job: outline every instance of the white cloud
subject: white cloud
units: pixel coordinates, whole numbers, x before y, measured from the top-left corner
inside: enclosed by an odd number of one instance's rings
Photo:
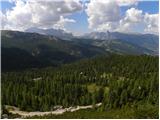
[[[158,33],[159,23],[159,14],[150,14],[146,13],[144,17],[144,21],[146,25],[145,32],[149,32],[150,34],[150,32],[154,33]]]
[[[58,29],[62,29],[66,31],[68,31],[65,29],[65,25],[69,23],[75,23],[77,22],[73,19],[64,18],[63,16],[60,16],[60,20],[55,24],[54,23],[54,28]]]
[[[93,29],[97,29],[97,30],[99,29],[103,30],[104,26],[111,28],[113,27],[113,23],[111,22],[115,22],[119,21],[120,17],[120,10],[118,5],[115,1],[105,0],[91,0],[87,7],[86,12],[88,16],[89,28]]]
[[[117,2],[119,6],[126,6],[137,5],[138,4],[138,0],[116,0],[116,2]]]
[[[15,6],[16,5],[12,10],[8,10],[5,15],[6,16],[6,20],[7,20],[6,26],[3,26],[7,29],[19,29],[21,30],[26,27],[31,25],[32,16],[30,8],[28,3],[26,3],[26,4],[22,1],[19,0],[15,2]]]
[[[26,29],[30,27],[39,27],[44,28],[53,27],[58,24],[60,25],[64,24],[63,25],[69,22],[70,24],[70,22],[74,23],[72,19],[69,19],[65,17],[75,12],[82,10],[82,4],[77,0],[45,0],[47,1],[41,0],[40,1],[34,0],[12,0],[12,2],[15,2],[15,7],[14,7],[6,12],[5,17],[7,20],[7,25],[4,26],[4,29],[15,29],[22,30]]]
[[[86,11],[88,18],[89,28],[92,30],[103,32],[110,31],[130,32],[137,32],[141,31],[143,32],[158,33],[158,14],[147,14],[140,10],[133,7],[126,10],[125,14],[123,17],[121,14],[120,8],[123,6],[129,6],[138,4],[137,0],[111,0],[113,1],[105,0],[90,0],[90,3],[88,3]]]
[[[139,28],[143,26],[143,32],[158,33],[158,18],[159,14],[149,14],[144,12],[144,11],[134,8],[135,5],[137,5],[139,0],[10,0],[8,1],[13,2],[15,3],[15,7],[14,7],[10,10],[9,10],[5,13],[0,12],[1,26],[1,28],[5,29],[22,30],[32,27],[45,28],[57,28],[64,29],[65,31],[65,26],[70,23],[76,23],[76,21],[72,19],[67,18],[67,17],[76,12],[80,11],[84,8],[88,17],[87,18],[89,25],[88,27],[92,30],[101,31],[119,31],[123,32],[134,31],[139,27]],[[122,6],[132,6],[132,8],[130,8],[125,12],[124,16],[122,16],[121,11],[120,12]]]
[[[0,28],[4,28],[4,27],[6,24],[6,17],[0,10]]]
[[[131,31],[129,32],[133,31],[134,27],[139,26],[137,25],[143,24],[143,12],[144,11],[133,8],[131,8],[127,10],[125,14],[124,18],[121,19],[119,23],[119,27],[116,29],[119,31],[124,31],[122,32],[129,31],[127,32]]]
[[[159,18],[159,14],[151,14],[145,13],[144,15],[142,10],[134,9],[136,8],[131,8],[127,10],[126,13],[125,17],[121,20],[120,21],[120,25],[118,30],[121,31],[125,32],[125,31],[129,32],[128,31],[132,32],[131,31],[137,32],[135,30],[139,31],[137,29],[139,26],[139,30],[142,25],[143,27],[143,32],[153,33],[157,34],[158,32],[158,27],[159,27],[158,23],[159,19],[157,18]]]
[[[122,31],[126,30],[133,25],[129,24],[131,23],[134,24],[137,22],[141,21],[142,17],[142,11],[134,8],[132,8],[126,11],[125,17],[120,16],[120,6],[128,6],[137,4],[137,1],[133,0],[111,0],[113,1],[107,0],[90,0],[90,2],[87,7],[86,12],[88,16],[88,21],[90,30],[91,29],[93,29],[97,31],[115,31],[117,30]]]
[[[142,21],[143,17],[142,12],[142,10],[140,10],[133,8],[131,8],[126,11],[126,15],[124,19],[127,21],[137,23],[135,22],[139,22]]]

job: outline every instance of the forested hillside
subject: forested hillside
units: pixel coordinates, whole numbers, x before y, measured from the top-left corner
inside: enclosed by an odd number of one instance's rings
[[[106,53],[107,52],[103,49],[95,46],[82,44],[78,44],[70,41],[66,41],[52,36],[41,35],[36,33],[28,33],[16,31],[12,31],[2,30],[2,37],[1,41],[2,45],[2,71],[11,71],[28,69],[33,68],[42,68],[50,66],[58,66],[62,64],[69,63],[85,58],[89,58],[98,55]]]
[[[82,38],[94,40],[96,41],[95,44],[95,45],[99,45],[103,47],[108,47],[115,48],[117,47],[111,47],[110,44],[115,46],[116,45],[120,45],[119,47],[123,50],[124,48],[128,49],[129,51],[124,51],[129,53],[130,50],[132,50],[132,54],[134,53],[145,54],[154,55],[158,55],[158,50],[159,52],[158,46],[159,40],[159,36],[154,34],[149,34],[131,33],[126,33],[116,32],[112,32],[106,31],[108,32],[92,32],[84,35]],[[111,41],[111,43],[107,44],[107,41]],[[117,51],[120,52],[122,51]]]
[[[158,0],[69,0],[1,0],[2,8],[0,12],[1,17],[1,52],[1,87],[0,91],[1,97],[1,118],[4,119],[159,119],[159,29],[159,11]]]
[[[33,68],[43,68],[51,66],[53,67],[68,63],[71,63],[78,60],[86,58],[90,58],[94,57],[98,55],[102,55],[111,53],[131,55],[144,55],[142,54],[151,55],[158,55],[158,36],[148,37],[147,43],[146,40],[146,34],[145,37],[139,35],[141,39],[137,40],[137,36],[134,40],[134,36],[122,39],[117,38],[104,40],[98,39],[94,40],[94,39],[79,38],[73,37],[70,42],[65,40],[61,39],[54,36],[50,36],[34,33],[30,33],[15,31],[11,31],[3,30],[1,31],[2,35],[2,42],[1,40],[2,46],[2,51],[1,49],[2,57],[2,71],[18,71]],[[133,42],[128,42],[131,41]]]
[[[83,60],[70,64],[63,65],[57,68],[49,68],[33,70],[30,70],[22,72],[10,72],[2,73],[2,105],[10,105],[18,107],[22,110],[29,111],[48,111],[53,110],[54,106],[59,105],[66,107],[78,105],[88,105],[97,103],[102,102],[102,106],[98,110],[105,112],[116,109],[123,109],[126,105],[128,109],[139,108],[139,112],[145,112],[142,110],[146,109],[146,113],[146,117],[153,118],[158,118],[158,97],[159,93],[158,92],[159,87],[158,74],[158,57],[149,56],[145,55],[138,56],[122,55],[113,55],[115,54]],[[151,112],[151,110],[155,111],[153,115]],[[151,107],[153,109],[147,109]]]

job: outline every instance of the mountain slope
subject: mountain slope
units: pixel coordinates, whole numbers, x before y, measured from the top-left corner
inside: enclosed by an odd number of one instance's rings
[[[159,53],[159,49],[158,44],[159,46],[158,40],[159,42],[159,38],[157,35],[151,34],[130,33],[128,33],[112,32],[106,31],[108,32],[92,32],[84,35],[79,38],[88,40],[91,39],[93,40],[98,40],[92,44],[89,45],[93,45],[98,46],[104,48],[104,46],[106,46],[105,48],[108,51],[114,52],[122,54],[126,53],[129,54],[141,54],[158,55]],[[68,40],[73,41],[78,38],[74,36],[70,33],[68,33],[62,30],[50,29],[43,29],[35,28],[31,28],[26,30],[28,32],[37,33],[46,35],[50,35],[55,36],[64,40]],[[111,42],[104,42],[105,41],[113,41]],[[114,46],[118,47],[119,48],[115,48]],[[94,44],[96,43],[98,44],[98,45]],[[101,43],[102,46],[100,46]],[[118,46],[119,44],[121,46]],[[102,40],[103,42],[101,42]],[[90,43],[89,41],[88,43]],[[93,41],[91,42],[92,43]],[[118,45],[117,44],[118,42]],[[113,46],[113,49],[112,47]]]
[[[120,39],[105,40],[101,40],[85,39],[81,38],[79,39],[75,39],[76,42],[80,43],[87,44],[99,47],[104,49],[109,52],[113,53],[122,54],[138,55],[144,54],[151,55],[155,55],[157,54],[153,51],[135,44],[125,41],[119,40]]]
[[[72,107],[84,105],[89,105],[94,104],[101,102],[103,106],[97,111],[103,111],[107,113],[111,110],[113,114],[116,109],[123,110],[125,109],[126,113],[123,112],[120,114],[127,115],[126,118],[128,117],[128,111],[134,110],[136,115],[140,113],[144,116],[143,118],[158,118],[159,95],[158,88],[159,90],[158,69],[158,57],[152,56],[143,55],[139,56],[123,55],[116,55],[112,54],[114,55],[102,56],[83,60],[73,63],[65,65],[55,68],[48,68],[37,70],[30,70],[23,72],[18,72],[2,73],[2,105],[18,106],[20,110],[27,111],[49,111],[54,110],[54,106],[60,105],[64,107]],[[133,114],[129,117],[134,118]],[[113,117],[114,119],[116,114],[115,113]],[[83,113],[79,117],[83,116]]]
[[[115,32],[91,32],[93,33],[86,34],[83,36],[81,37],[84,39],[92,39],[96,40],[99,44],[101,40],[102,41],[112,41],[117,42],[118,39],[119,43],[125,43],[135,46],[139,48],[144,49],[142,50],[146,52],[143,52],[139,51],[143,54],[147,54],[145,53],[152,55],[158,55],[159,51],[159,37],[157,35],[149,34],[131,34]]]
[[[102,54],[106,53],[104,49],[89,45],[77,44],[69,41],[65,41],[60,39],[58,39],[52,36],[48,36],[42,35],[35,33],[29,33],[14,31],[2,31],[2,48],[3,46],[2,53],[2,64],[6,66],[2,66],[2,70],[8,69],[7,68],[7,61],[11,60],[12,60],[12,62],[16,63],[21,60],[22,64],[21,58],[23,54],[23,58],[27,61],[25,63],[24,61],[24,65],[22,68],[26,66],[25,64],[27,64],[31,67],[36,66],[34,67],[39,67],[39,62],[30,66],[30,64],[31,64],[29,59],[31,59],[31,61],[39,61],[43,65],[41,66],[46,66],[50,65],[57,66],[57,65],[70,62],[84,58],[92,57],[96,55]],[[6,56],[10,56],[9,58],[11,59],[7,60],[8,57]],[[16,68],[19,68],[19,65],[17,65]],[[17,53],[21,53],[22,52],[22,55],[21,54],[17,54]],[[13,51],[16,50],[17,52]]]
[[[157,41],[158,36],[154,35],[147,34],[145,35],[140,34],[134,35],[118,33],[109,33],[111,32],[103,33],[98,33],[92,34],[92,36],[76,38],[76,37],[72,38],[71,41],[69,41],[63,40],[54,36],[45,35],[34,33],[30,33],[14,31],[2,31],[2,71],[18,69],[33,68],[45,67],[50,66],[57,66],[66,63],[70,63],[77,60],[85,58],[87,58],[108,53],[126,54],[135,55],[147,54],[150,55],[158,55],[158,39]],[[94,35],[98,35],[96,38],[96,40]],[[90,39],[87,37],[91,37]],[[19,63],[18,65],[15,63]],[[120,38],[122,39],[117,39]]]
[[[73,37],[72,33],[68,33],[63,30],[59,29],[41,29],[32,27],[32,28],[27,29],[26,32],[34,33],[38,33],[44,35],[48,35],[53,36],[66,40],[70,40],[72,37],[73,39]]]

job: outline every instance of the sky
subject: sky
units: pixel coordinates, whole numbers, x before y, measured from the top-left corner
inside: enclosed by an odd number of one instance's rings
[[[114,31],[129,33],[127,32],[145,33],[149,33],[158,34],[159,20],[159,5],[158,0],[127,0],[1,0],[1,8],[0,13],[1,25],[1,29],[24,31],[29,28],[36,27],[36,28],[47,29],[51,28],[58,29],[62,29],[67,32],[71,32],[76,35],[80,35],[86,33],[95,31],[99,32]]]

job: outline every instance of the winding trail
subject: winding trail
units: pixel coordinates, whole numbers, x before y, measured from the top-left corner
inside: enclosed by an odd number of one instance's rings
[[[20,115],[22,118],[29,117],[38,116],[42,116],[50,114],[58,115],[62,114],[66,112],[73,112],[78,110],[83,109],[93,108],[93,105],[84,106],[80,106],[65,108],[63,108],[52,111],[42,112],[37,111],[33,112],[20,111],[19,108],[12,106],[10,106],[6,105],[6,110],[7,108],[9,113],[16,114]],[[95,104],[95,107],[98,107],[102,105],[102,103],[99,103]],[[8,109],[10,108],[11,108],[13,109]]]

